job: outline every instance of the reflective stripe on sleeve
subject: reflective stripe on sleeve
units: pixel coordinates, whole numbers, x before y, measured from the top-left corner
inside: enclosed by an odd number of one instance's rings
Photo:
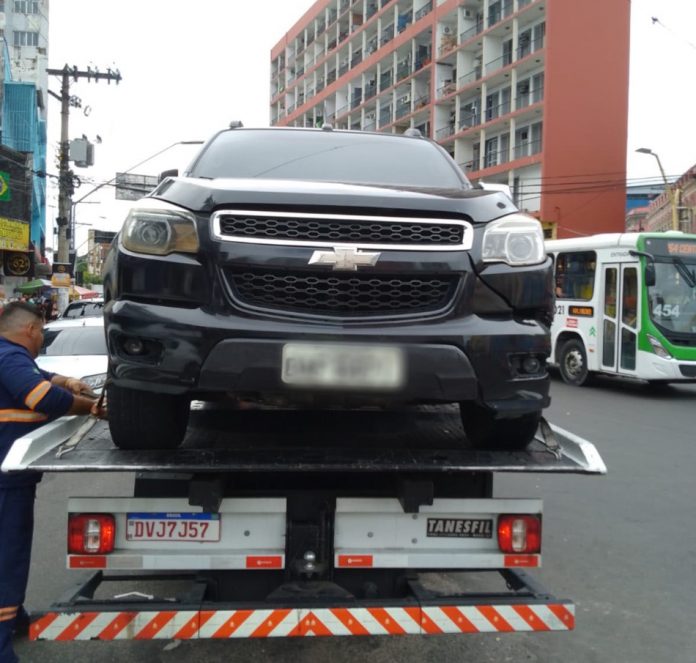
[[[40,412],[35,412],[31,410],[7,409],[0,409],[0,422],[25,422],[23,423],[39,422],[47,420],[48,416]]]
[[[28,393],[25,399],[25,405],[32,410],[34,410],[37,404],[41,401],[51,388],[51,383],[44,380]]]

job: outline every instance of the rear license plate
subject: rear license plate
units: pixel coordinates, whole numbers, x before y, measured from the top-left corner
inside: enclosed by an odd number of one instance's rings
[[[376,346],[321,344],[289,343],[283,346],[282,361],[282,381],[287,384],[302,386],[360,388],[397,389],[403,384],[404,368],[404,358],[400,348],[391,346]]]
[[[126,537],[127,541],[182,541],[215,542],[220,541],[220,514],[182,513],[131,513],[127,515]]]

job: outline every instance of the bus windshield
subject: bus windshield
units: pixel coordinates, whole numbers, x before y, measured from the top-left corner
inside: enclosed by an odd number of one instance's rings
[[[696,264],[692,262],[670,260],[669,262],[655,262],[655,285],[648,288],[649,311],[651,318],[655,323],[669,331],[679,333],[696,334],[696,287],[694,287],[696,271]]]

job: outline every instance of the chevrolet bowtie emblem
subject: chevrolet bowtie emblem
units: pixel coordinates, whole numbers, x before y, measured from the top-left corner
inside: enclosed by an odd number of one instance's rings
[[[308,264],[332,265],[334,270],[340,270],[357,271],[358,266],[374,266],[382,253],[376,252],[361,252],[355,247],[335,247],[331,250],[318,250],[313,253]]]

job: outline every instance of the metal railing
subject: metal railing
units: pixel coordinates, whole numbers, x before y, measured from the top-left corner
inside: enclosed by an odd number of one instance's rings
[[[455,82],[449,81],[445,81],[437,90],[438,99],[444,97],[456,92],[457,86]]]
[[[510,162],[510,152],[509,147],[506,148],[484,154],[484,162],[483,167],[488,168]]]
[[[407,102],[401,102],[397,103],[395,111],[395,118],[398,119],[402,117],[411,113],[412,111],[411,102],[410,100]]]
[[[432,11],[432,0],[431,0],[414,14],[414,21],[418,21]]]
[[[460,108],[460,112],[459,131],[477,126],[481,123],[481,117],[478,111],[479,110],[467,108]]]
[[[436,140],[443,140],[451,136],[455,133],[455,124],[451,124],[436,130]]]
[[[514,151],[514,158],[517,159],[536,154],[541,152],[542,146],[542,141],[543,140],[539,139],[534,141],[529,141],[515,146]]]
[[[414,108],[417,110],[425,106],[429,103],[430,99],[430,93],[426,93],[420,96],[415,99],[414,104]]]
[[[387,106],[387,107],[380,109],[379,118],[379,126],[382,127],[392,123],[392,109],[391,105]]]
[[[507,53],[489,62],[484,65],[484,70],[485,76],[512,63],[512,53]]]
[[[393,71],[389,70],[388,72],[383,72],[380,76],[380,91],[383,91],[390,87],[393,83]]]
[[[406,62],[398,64],[397,69],[397,81],[401,80],[411,75],[413,72],[410,62]]]
[[[485,110],[485,121],[487,122],[495,119],[510,112],[511,112],[511,104],[510,100],[508,100],[489,107],[487,106]]]
[[[478,20],[475,25],[460,33],[460,44],[461,44],[479,34],[483,31],[484,25],[482,20]]]
[[[469,72],[460,77],[457,82],[457,87],[461,88],[480,79],[482,76],[482,69],[480,65]]]
[[[544,47],[544,41],[545,37],[539,37],[523,44],[518,46],[517,51],[517,59],[521,59],[536,51]]]

